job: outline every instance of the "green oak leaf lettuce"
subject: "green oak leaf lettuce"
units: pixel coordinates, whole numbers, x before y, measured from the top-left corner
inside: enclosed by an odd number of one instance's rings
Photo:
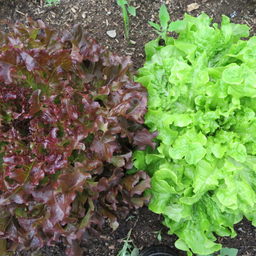
[[[139,70],[139,75],[136,81],[141,83],[149,90],[148,111],[145,117],[145,123],[152,132],[158,131],[158,135],[154,140],[157,146],[154,150],[148,147],[145,151],[135,151],[134,156],[134,166],[139,170],[144,170],[152,177],[151,186],[152,198],[148,208],[156,213],[163,214],[165,218],[164,223],[170,230],[169,234],[176,234],[179,238],[176,242],[176,247],[187,252],[189,256],[193,253],[203,255],[210,254],[221,249],[221,245],[216,243],[215,235],[235,237],[236,233],[233,226],[245,216],[256,226],[256,71],[256,36],[246,41],[239,40],[243,37],[247,37],[249,28],[244,25],[231,24],[229,18],[224,15],[220,28],[216,24],[210,25],[212,20],[204,12],[197,19],[186,14],[183,21],[174,22],[169,25],[169,32],[174,28],[179,35],[178,39],[168,38],[165,46],[159,46],[159,39],[149,42],[146,46],[147,57],[144,67]]]

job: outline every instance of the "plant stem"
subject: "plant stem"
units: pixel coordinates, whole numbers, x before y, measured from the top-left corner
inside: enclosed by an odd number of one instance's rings
[[[125,30],[127,41],[129,38],[129,19],[128,14],[125,7],[123,0],[120,0],[121,8],[122,6],[123,16],[125,28]]]

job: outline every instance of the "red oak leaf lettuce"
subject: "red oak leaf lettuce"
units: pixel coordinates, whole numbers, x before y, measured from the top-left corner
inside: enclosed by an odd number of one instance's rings
[[[0,244],[1,252],[13,251],[37,248],[60,241],[67,245],[66,255],[79,255],[83,252],[79,245],[82,240],[101,232],[103,225],[107,219],[114,231],[118,226],[118,218],[125,217],[132,207],[141,207],[148,198],[142,196],[143,191],[150,186],[150,179],[142,170],[130,176],[125,170],[132,168],[132,149],[136,146],[142,150],[148,145],[155,146],[152,141],[156,134],[150,134],[143,126],[147,100],[147,89],[133,80],[132,62],[130,57],[120,57],[98,45],[80,26],[75,25],[64,31],[62,37],[58,36],[57,32],[46,27],[42,21],[35,22],[27,18],[27,25],[7,23],[14,31],[7,33],[1,31],[0,60]]]

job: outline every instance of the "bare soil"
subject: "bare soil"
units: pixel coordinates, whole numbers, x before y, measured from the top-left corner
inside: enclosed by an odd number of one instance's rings
[[[197,8],[188,13],[194,16],[199,15],[202,11],[214,18],[214,22],[221,23],[222,13],[231,18],[233,23],[247,24],[251,29],[251,36],[255,35],[256,23],[256,5],[255,1],[245,0],[132,0],[131,4],[136,7],[137,13],[136,17],[130,17],[130,40],[135,41],[131,45],[126,40],[121,8],[116,4],[116,0],[60,0],[59,4],[49,7],[45,7],[45,0],[0,0],[0,19],[7,19],[12,22],[19,21],[24,22],[28,16],[36,20],[41,19],[44,23],[61,32],[67,25],[79,23],[103,46],[108,48],[120,55],[131,55],[135,69],[142,67],[145,59],[144,45],[151,40],[157,37],[148,23],[148,21],[158,22],[158,13],[162,4],[166,4],[172,20],[182,19],[190,4],[194,3],[198,4]],[[130,240],[140,249],[153,244],[165,244],[174,248],[175,236],[167,235],[168,229],[161,224],[163,217],[150,212],[145,206],[141,209],[131,212],[132,219],[120,220],[120,226],[113,234],[106,224],[106,226],[102,235],[83,244],[86,249],[83,256],[105,256],[109,255],[116,256],[122,247],[128,232],[132,229]],[[252,256],[256,255],[256,228],[252,226],[250,222],[245,220],[234,226],[238,234],[236,238],[222,237],[217,239],[224,247],[235,248],[239,250],[238,256],[248,255]],[[54,246],[45,246],[35,255],[42,256],[65,255],[65,249],[61,243]],[[32,251],[25,251],[12,254],[17,256],[19,255],[28,256],[32,255]],[[110,30],[116,30],[116,38],[110,38],[106,32]],[[162,237],[162,242],[158,240],[156,231],[161,231]],[[0,24],[0,30],[8,29],[5,25]],[[176,252],[180,255],[186,255],[181,252]]]

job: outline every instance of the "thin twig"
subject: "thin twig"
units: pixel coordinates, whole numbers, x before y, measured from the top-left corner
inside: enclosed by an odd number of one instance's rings
[[[139,237],[143,236],[145,233],[149,233],[149,231],[147,231],[143,232],[143,233],[139,235]],[[150,231],[150,233],[151,233],[151,232]]]
[[[244,19],[244,22],[250,27],[248,28],[252,28],[252,25],[251,27],[247,20]]]
[[[137,216],[137,218],[133,226],[134,229],[136,225],[139,218],[139,216]]]
[[[132,229],[132,227],[128,232],[127,237],[125,238],[119,239],[118,242],[132,242],[132,240],[129,240],[130,238],[131,233]]]
[[[25,16],[27,15],[17,10],[15,11],[17,12]]]
[[[135,27],[130,30],[131,33],[141,22],[138,22],[138,23]]]

